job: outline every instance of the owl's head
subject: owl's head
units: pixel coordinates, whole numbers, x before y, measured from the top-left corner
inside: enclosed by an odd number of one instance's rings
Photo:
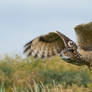
[[[64,50],[61,51],[60,56],[63,58],[61,59],[70,60],[75,60],[78,56],[79,55],[78,50],[76,43],[75,43],[72,41],[68,41],[64,49]]]
[[[79,55],[78,51],[78,47],[74,41],[73,41],[69,38],[63,34],[57,31],[57,34],[60,36],[64,43],[64,49],[61,51],[60,56],[63,58],[61,59],[71,60],[75,60],[78,56]]]

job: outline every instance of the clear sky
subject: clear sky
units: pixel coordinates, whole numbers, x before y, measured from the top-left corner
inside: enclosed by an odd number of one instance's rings
[[[92,21],[92,0],[0,0],[0,55],[8,54],[11,55],[17,54],[22,55],[23,49],[24,44],[29,41],[33,39],[34,37],[47,33],[51,31],[59,30],[60,31],[75,41],[76,41],[76,37],[74,31],[74,26],[81,23],[85,23],[91,21]]]

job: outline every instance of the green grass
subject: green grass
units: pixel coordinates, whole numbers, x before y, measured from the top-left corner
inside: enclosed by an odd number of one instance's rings
[[[80,66],[80,67],[75,65],[69,64],[63,61],[59,56],[50,58],[48,59],[43,59],[45,60],[30,58],[26,58],[24,59],[17,55],[13,57],[10,57],[6,55],[4,58],[0,58],[0,92],[92,92],[92,73],[88,68],[87,66]],[[60,91],[61,90],[63,91]]]

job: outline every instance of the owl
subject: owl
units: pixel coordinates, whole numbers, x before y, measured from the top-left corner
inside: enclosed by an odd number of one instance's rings
[[[35,38],[26,44],[25,43],[24,49],[24,53],[26,53],[28,57],[29,56],[34,56],[34,58],[39,58],[37,57],[44,58],[48,58],[59,54],[62,59],[66,62],[74,64],[81,66],[82,65],[88,65],[86,66],[91,67],[92,63],[91,65],[92,59],[92,22],[84,24],[80,24],[78,25],[74,28],[77,38],[77,43],[76,43],[68,37],[66,36],[62,33],[58,31],[47,33],[49,34],[42,35],[38,37]]]

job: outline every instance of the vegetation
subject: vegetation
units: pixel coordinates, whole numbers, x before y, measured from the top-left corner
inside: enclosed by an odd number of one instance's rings
[[[69,64],[65,62],[58,56],[47,59],[42,60],[40,59],[36,59],[36,60],[33,58],[26,58],[24,59],[17,55],[13,57],[10,57],[6,55],[3,59],[1,56],[0,61],[0,92],[92,92],[92,73],[88,68],[87,66],[78,66],[70,64]]]

